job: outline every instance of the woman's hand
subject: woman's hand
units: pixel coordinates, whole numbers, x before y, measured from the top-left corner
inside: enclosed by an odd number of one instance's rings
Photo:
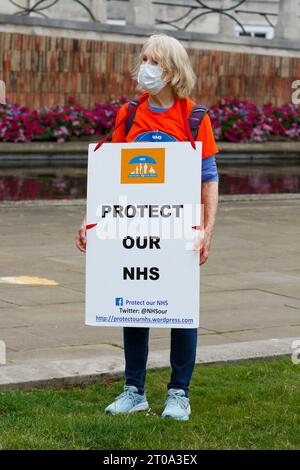
[[[200,245],[200,265],[204,264],[207,261],[211,244],[212,240],[212,231],[205,229],[204,231],[204,235],[202,241]]]
[[[205,263],[208,258],[210,248],[212,239],[212,231],[208,229],[204,229],[206,230],[200,230],[199,235],[195,243],[194,248],[195,250],[200,251],[200,257],[199,264],[201,265]]]
[[[84,253],[86,252],[86,218],[85,216],[78,230],[76,237],[76,245],[79,250]]]

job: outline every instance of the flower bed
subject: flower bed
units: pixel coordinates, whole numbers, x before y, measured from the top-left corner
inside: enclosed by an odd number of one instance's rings
[[[58,105],[52,108],[44,108],[32,111],[27,108],[12,104],[0,105],[0,141],[7,142],[51,141],[64,142],[68,140],[85,138],[89,136],[106,134],[112,128],[118,110],[128,99],[122,98],[103,104],[97,104],[91,109],[87,109],[75,102],[74,98],[69,98],[67,105]],[[222,99],[219,103],[210,107],[210,115],[216,140],[234,142],[260,142],[272,140],[300,141],[300,107],[287,103],[280,106],[274,106],[269,103],[261,106],[241,100]]]
[[[270,103],[261,106],[241,100],[222,99],[220,103],[210,107],[210,115],[216,140],[235,142],[259,142],[271,140],[287,140],[291,141],[300,140],[300,107],[289,103],[286,103],[281,106],[274,106]]]

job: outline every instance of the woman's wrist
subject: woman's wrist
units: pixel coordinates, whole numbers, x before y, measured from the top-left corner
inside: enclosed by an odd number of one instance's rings
[[[210,224],[208,224],[204,226],[204,229],[205,233],[210,234],[212,235],[214,230],[214,225]]]

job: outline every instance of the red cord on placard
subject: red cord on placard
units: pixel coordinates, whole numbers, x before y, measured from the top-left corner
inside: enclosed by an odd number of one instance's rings
[[[137,104],[121,119],[117,126],[114,127],[101,141],[97,143],[96,147],[94,148],[94,152],[98,150],[105,141],[112,135],[113,131],[119,127],[135,112],[142,102],[143,102],[148,98],[149,94],[145,93],[139,97]],[[181,110],[185,128],[190,142],[194,150],[195,149],[196,151],[196,147],[194,139],[188,121],[186,110],[186,102],[184,99],[180,99]]]
[[[98,224],[96,223],[92,224],[88,224],[85,226],[86,230],[88,230],[96,226]],[[192,226],[192,229],[198,230],[202,230],[204,228],[201,226]]]
[[[98,224],[96,223],[92,224],[87,224],[85,228],[87,229],[85,230],[88,230],[96,226]]]
[[[148,99],[148,94],[143,94],[145,95],[141,95],[137,103],[120,121],[117,126],[112,129],[103,139],[99,142],[98,143],[94,149],[94,152],[99,149],[102,144],[112,135],[113,131],[119,127],[135,112],[142,102],[146,100],[147,97]]]

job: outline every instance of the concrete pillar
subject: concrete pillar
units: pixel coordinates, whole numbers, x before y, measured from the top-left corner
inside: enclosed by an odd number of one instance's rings
[[[235,34],[235,29],[234,31],[235,22],[224,14],[220,14],[219,29],[219,33],[223,35],[232,36],[236,35]],[[223,0],[221,3],[221,8],[228,8],[232,6],[233,5],[232,0]],[[234,10],[229,10],[228,13],[234,16]]]
[[[274,37],[280,39],[300,39],[300,24],[299,15],[300,11],[299,4],[299,0],[280,0],[279,5],[278,18],[274,33]]]
[[[139,0],[130,0],[126,17],[126,24],[133,24],[137,26],[153,26],[155,21],[154,14],[154,10],[152,0],[143,0],[142,2]]]
[[[107,21],[107,1],[105,0],[90,0],[90,9],[92,13],[96,20],[102,23],[106,23]]]

